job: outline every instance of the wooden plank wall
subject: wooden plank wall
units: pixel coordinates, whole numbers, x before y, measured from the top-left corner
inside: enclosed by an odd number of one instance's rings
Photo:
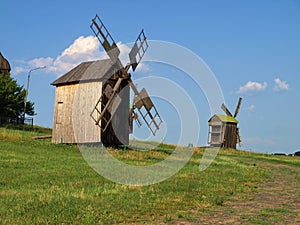
[[[73,129],[76,143],[93,143],[101,141],[101,130],[99,126],[95,124],[95,122],[90,115],[97,103],[97,102],[101,96],[102,90],[102,82],[90,82],[88,83],[80,83],[76,91],[74,96],[72,112],[73,112]],[[94,118],[98,118],[100,114],[95,111],[93,115]]]
[[[93,109],[101,95],[102,89],[101,90],[102,82],[91,82],[89,83],[85,83],[75,84],[60,86],[56,87],[56,94],[55,101],[52,140],[53,143],[85,143],[100,142],[101,134],[99,126],[95,125],[95,123],[90,116]]]
[[[215,147],[219,147],[222,145],[224,137],[225,127],[224,125],[216,115],[215,115],[210,119],[209,124],[209,139],[208,137],[209,143],[210,145]]]
[[[237,139],[237,124],[230,123],[226,123],[226,127],[225,132],[224,139],[222,147],[227,148],[231,148],[236,149]]]
[[[79,84],[75,84],[71,85],[61,86],[56,87],[56,94],[55,99],[53,127],[52,136],[52,142],[55,143],[75,143],[75,139],[73,134],[72,123],[72,108],[75,90],[77,89],[78,85]]]

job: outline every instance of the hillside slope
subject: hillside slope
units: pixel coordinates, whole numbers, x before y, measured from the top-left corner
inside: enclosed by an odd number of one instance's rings
[[[199,163],[203,153],[203,149],[197,147],[189,163],[174,176],[160,183],[148,186],[132,187],[114,183],[104,178],[91,169],[82,157],[77,147],[70,145],[51,144],[49,140],[31,140],[38,133],[3,129],[0,129],[0,224],[113,224],[117,223],[130,224],[246,224],[299,224],[299,183],[300,158],[268,155],[232,150],[221,150],[211,166],[204,171],[199,172]],[[110,148],[110,153],[120,160],[130,164],[143,165],[155,163],[169,156],[175,146],[166,145],[150,151],[115,150]]]

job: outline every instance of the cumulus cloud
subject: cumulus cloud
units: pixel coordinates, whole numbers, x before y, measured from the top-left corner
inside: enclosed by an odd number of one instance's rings
[[[24,67],[19,65],[20,66],[13,67],[12,69],[12,73],[15,74],[19,74],[24,73],[29,71],[29,68]]]
[[[106,56],[104,52],[100,52],[99,47],[99,42],[96,37],[90,36],[86,37],[80,36],[53,61],[53,65],[50,68],[51,71],[56,72],[63,73],[61,72],[66,72],[73,68],[80,63],[84,61],[90,61],[104,58]]]
[[[32,68],[43,66],[46,66],[46,70],[57,75],[61,75],[67,72],[82,62],[88,61],[99,60],[103,59],[108,58],[106,52],[100,49],[100,44],[97,38],[93,36],[89,36],[85,37],[84,36],[80,36],[68,47],[64,50],[58,56],[54,58],[50,57],[45,57],[35,58],[27,62],[23,61],[19,61],[17,66],[13,69],[13,73],[18,74],[28,72]],[[121,52],[119,57],[124,66],[129,60],[128,55],[131,49],[126,45],[119,42],[117,45]],[[147,67],[141,63],[138,67],[140,71],[147,71]]]
[[[274,79],[275,84],[274,89],[276,91],[287,91],[289,89],[289,85],[285,82],[287,81],[282,81],[278,78]]]
[[[248,82],[243,86],[241,86],[237,92],[239,94],[251,93],[255,93],[263,91],[267,88],[267,84],[266,82],[262,83],[250,81]]]
[[[28,72],[29,69],[42,66],[46,66],[47,72],[51,72],[59,75],[64,73],[70,70],[80,63],[84,61],[90,61],[98,59],[101,59],[105,57],[105,53],[99,50],[99,42],[96,37],[90,36],[84,37],[80,36],[68,47],[64,50],[58,56],[54,58],[50,57],[45,57],[35,58],[27,62],[23,61],[18,61],[18,66],[13,69],[13,73],[18,74],[25,72]]]
[[[45,57],[47,58],[40,57],[42,58],[36,58],[32,60],[31,60],[27,63],[32,67],[48,66],[52,64],[53,63],[53,59],[50,57]]]

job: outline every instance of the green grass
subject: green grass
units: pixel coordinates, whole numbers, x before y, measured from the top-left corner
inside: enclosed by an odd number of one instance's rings
[[[269,225],[271,225],[279,222],[277,221],[281,221],[282,218],[287,216],[287,217],[293,213],[292,211],[284,208],[263,208],[258,215],[254,218],[249,218],[249,221],[254,224]],[[266,221],[266,220],[270,220],[271,221]]]
[[[0,140],[19,141],[28,141],[32,139],[32,136],[38,136],[47,135],[51,135],[52,131],[50,128],[45,128],[37,126],[35,126],[32,128],[28,126],[18,126],[8,125],[5,127],[0,127]]]
[[[266,154],[257,154],[249,152],[245,152],[247,153],[240,155],[230,154],[231,157],[238,157],[238,159],[236,160],[243,161],[248,158],[249,158],[250,155],[251,161],[256,160],[261,161],[259,162],[265,161],[265,162],[277,164],[277,163],[284,164],[290,166],[299,167],[300,169],[300,161],[299,159],[300,157],[294,156],[296,157],[286,156],[282,156]]]
[[[189,163],[175,175],[169,179],[154,185],[138,187],[132,187],[114,183],[104,178],[91,169],[82,157],[77,147],[72,145],[51,144],[49,140],[34,140],[30,138],[42,132],[29,132],[0,128],[0,224],[113,224],[122,222],[129,223],[138,222],[143,223],[170,222],[174,219],[184,219],[193,220],[190,211],[202,211],[220,207],[227,201],[256,191],[257,184],[267,177],[269,172],[252,164],[243,163],[241,159],[254,156],[259,158],[260,156],[241,151],[229,150],[221,150],[216,159],[207,170],[199,173],[199,163],[204,149],[197,148]],[[129,150],[123,151],[117,151],[110,149],[111,154],[127,163],[142,165],[151,164],[162,160],[168,156],[174,146],[169,145],[161,146],[154,150],[141,152]]]

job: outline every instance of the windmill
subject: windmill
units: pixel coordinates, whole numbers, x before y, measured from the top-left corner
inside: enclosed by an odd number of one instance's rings
[[[129,54],[129,62],[124,66],[119,58],[120,50],[109,32],[97,14],[92,20],[91,29],[105,50],[115,68],[112,74],[103,86],[103,92],[92,111],[90,115],[95,122],[100,128],[103,136],[102,141],[110,144],[126,144],[128,137],[128,132],[133,133],[133,122],[134,120],[139,128],[143,124],[142,120],[150,130],[154,136],[160,127],[162,120],[157,110],[144,87],[140,92],[133,82],[129,70],[135,71],[144,55],[148,47],[144,30],[141,31],[132,48]],[[130,87],[134,95],[133,103],[130,108],[128,102],[129,96],[129,87]],[[128,123],[120,123],[120,117],[128,117]]]
[[[240,107],[242,102],[242,98],[240,97],[233,116],[230,110],[226,107],[224,103],[221,105],[221,109],[227,114],[225,115],[217,114],[210,118],[209,123],[209,133],[208,142],[211,146],[215,146],[227,148],[236,148],[236,144],[241,144],[241,139],[239,131],[239,128],[237,127],[238,121],[236,118],[239,112]]]

